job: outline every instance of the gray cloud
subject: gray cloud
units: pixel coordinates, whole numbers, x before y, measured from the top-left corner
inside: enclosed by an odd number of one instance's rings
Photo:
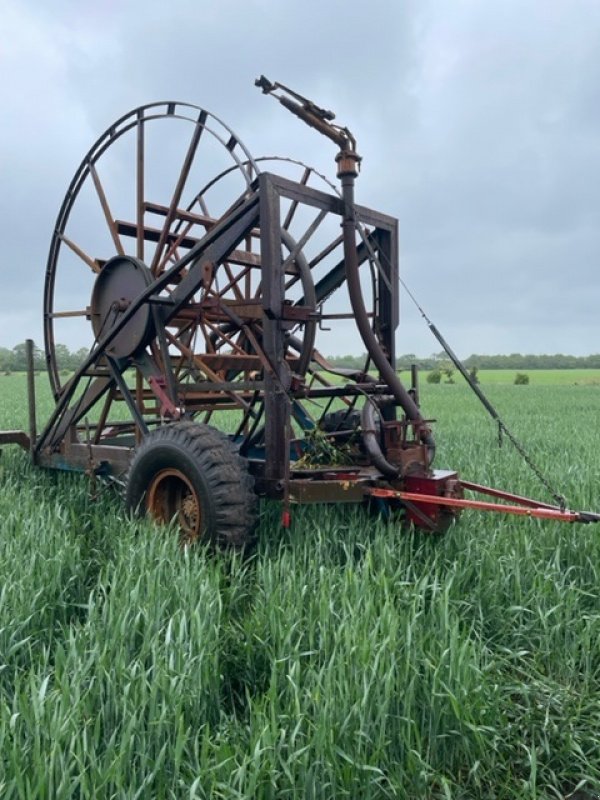
[[[600,198],[595,184],[600,167],[600,6],[591,0],[457,2],[380,0],[369,4],[245,1],[227,3],[76,3],[65,0],[42,5],[31,0],[2,0],[0,68],[5,77],[0,88],[3,113],[0,146],[3,293],[0,299],[0,343],[10,346],[31,333],[40,341],[43,276],[51,231],[65,189],[84,152],[109,123],[132,107],[156,99],[184,99],[207,107],[235,129],[254,154],[279,153],[300,158],[333,175],[333,148],[251,86],[261,71],[329,107],[355,132],[365,164],[357,188],[359,201],[399,217],[401,229],[401,269],[405,280],[459,352],[593,352],[600,349],[596,336],[600,292],[596,276],[600,251]],[[405,298],[398,350],[426,353],[439,349]],[[332,352],[362,347],[351,337],[322,347]]]

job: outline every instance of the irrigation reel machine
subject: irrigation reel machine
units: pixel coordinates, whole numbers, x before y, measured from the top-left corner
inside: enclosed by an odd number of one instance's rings
[[[283,500],[283,525],[289,524],[291,503],[374,502],[400,506],[408,522],[432,532],[443,532],[465,506],[567,521],[598,521],[598,515],[572,511],[462,481],[456,472],[432,469],[435,446],[430,424],[420,413],[415,371],[408,390],[395,371],[395,333],[398,323],[397,220],[354,203],[354,187],[361,163],[352,133],[334,123],[334,115],[283,86],[261,77],[256,85],[335,144],[339,190],[311,168],[288,159],[254,159],[236,135],[217,118],[199,107],[171,101],[139,107],[114,123],[91,148],[75,174],[58,215],[47,264],[44,299],[45,356],[56,407],[41,432],[36,431],[32,345],[29,341],[29,431],[0,432],[0,444],[17,443],[29,450],[36,466],[82,472],[123,483],[127,508],[179,526],[184,543],[201,538],[238,547],[253,539],[258,495]],[[356,325],[368,355],[363,371],[332,368],[315,347],[320,329]],[[91,341],[88,355],[73,375],[62,376],[56,345],[68,325],[87,326]],[[186,138],[178,175],[160,175],[171,144],[171,131]],[[167,202],[156,201],[158,182],[174,187]],[[492,501],[465,500],[465,489],[492,495]],[[151,146],[157,154],[159,179],[149,176]],[[133,180],[126,188],[121,180],[128,158]],[[92,207],[99,216],[95,226],[89,222]]]

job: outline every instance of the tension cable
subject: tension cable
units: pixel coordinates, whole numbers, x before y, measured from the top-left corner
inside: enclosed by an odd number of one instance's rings
[[[520,442],[516,438],[502,419],[497,411],[470,374],[437,328],[424,311],[402,278],[399,276],[399,281],[418,310],[432,333],[448,356],[450,360],[459,372],[498,426],[498,445],[502,447],[502,437],[506,436],[519,454],[553,498],[563,512],[567,506],[565,497],[552,486]]]

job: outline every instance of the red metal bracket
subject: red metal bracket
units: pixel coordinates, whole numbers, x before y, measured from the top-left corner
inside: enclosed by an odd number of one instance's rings
[[[176,420],[181,417],[181,410],[175,406],[165,391],[166,381],[163,375],[153,376],[148,379],[148,383],[151,389],[161,404],[160,414],[164,417],[169,417]]]

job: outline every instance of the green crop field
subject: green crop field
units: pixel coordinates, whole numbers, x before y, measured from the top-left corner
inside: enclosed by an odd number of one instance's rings
[[[577,526],[468,512],[443,538],[412,533],[354,507],[294,508],[292,529],[280,530],[278,505],[262,504],[259,548],[250,558],[179,550],[172,532],[126,519],[118,498],[108,490],[92,501],[85,477],[34,470],[23,452],[6,447],[0,460],[0,799],[15,798],[409,798],[413,799],[534,798],[597,797],[600,785],[600,526]],[[600,389],[582,380],[538,386],[531,371],[531,385],[489,384],[489,396],[572,507],[600,510]],[[437,466],[457,468],[465,478],[548,499],[538,481],[507,443],[498,449],[496,429],[458,378],[456,385],[422,386],[423,413],[437,419]],[[23,376],[0,376],[0,428],[25,427],[26,411]],[[44,377],[37,378],[42,419],[51,407]]]

